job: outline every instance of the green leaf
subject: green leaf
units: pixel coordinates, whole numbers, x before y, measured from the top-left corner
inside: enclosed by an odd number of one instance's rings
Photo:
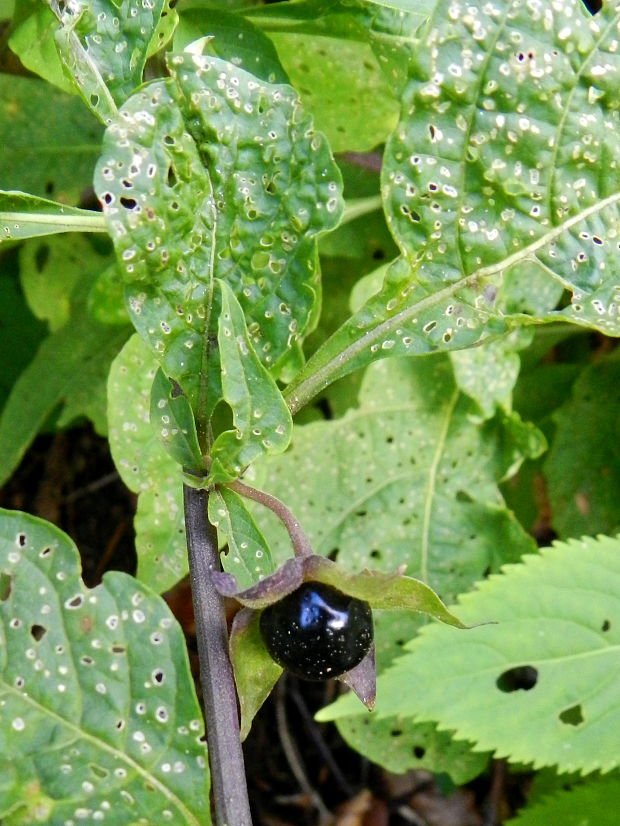
[[[72,238],[72,255],[68,255],[66,238],[57,238],[31,242],[36,249],[32,257],[24,255],[21,260],[37,262],[37,248],[44,245],[48,253],[39,257],[41,278],[56,270],[60,258],[68,269],[77,269],[81,279],[68,278],[76,284],[70,300],[70,318],[64,326],[42,341],[35,355],[14,384],[0,417],[0,481],[5,481],[11,474],[46,420],[57,408],[61,409],[57,425],[62,428],[76,418],[86,415],[100,434],[107,430],[103,393],[110,364],[130,333],[126,327],[111,328],[93,321],[86,312],[86,302],[89,289],[98,270],[109,263],[109,257],[96,254],[87,240],[79,235]]]
[[[313,114],[318,128],[325,132],[333,151],[368,151],[386,140],[398,121],[398,103],[391,84],[381,70],[380,64],[367,43],[343,40],[314,34],[275,33],[272,38],[291,83],[298,91],[305,107]]]
[[[184,529],[181,469],[164,448],[149,415],[152,384],[158,369],[157,363],[138,335],[132,335],[112,364],[108,384],[108,413],[110,449],[121,478],[132,491],[139,494],[137,510],[134,522],[138,560],[137,578],[157,591],[165,592],[187,573],[187,554]]]
[[[367,759],[399,775],[414,769],[424,769],[439,773],[448,773],[455,784],[466,783],[482,773],[488,761],[488,755],[471,752],[467,744],[453,740],[447,733],[438,732],[432,724],[412,724],[409,719],[397,716],[378,720],[372,714],[357,715],[337,719],[338,731],[351,747],[364,754]],[[322,711],[315,716],[322,720]]]
[[[21,513],[2,510],[0,520],[0,569],[4,586],[0,608],[2,646],[0,650],[0,775],[20,778],[0,791],[0,815],[15,826],[37,820],[54,826],[97,815],[118,826],[141,819],[184,826],[204,824],[208,806],[208,772],[204,745],[200,740],[203,727],[182,633],[163,600],[125,574],[110,571],[96,589],[86,589],[80,577],[78,552],[69,538],[49,523]]]
[[[145,3],[140,0],[129,0],[120,7],[114,0],[77,0],[73,3],[53,6],[61,25],[56,34],[56,41],[61,59],[70,77],[74,80],[85,103],[105,124],[111,122],[117,113],[117,108],[141,82],[147,56],[158,47],[157,38],[163,43],[167,36],[166,28],[159,28],[161,16],[169,13],[169,0],[155,0]]]
[[[616,359],[606,359],[583,369],[573,386],[572,394],[553,416],[556,427],[550,451],[544,466],[552,512],[552,524],[562,538],[602,532],[615,533],[620,527],[620,517],[618,513],[618,499],[620,495],[620,454],[615,446],[620,402],[620,362]]]
[[[101,126],[86,110],[79,99],[69,96],[41,81],[31,78],[0,74],[0,97],[4,106],[0,120],[0,143],[3,148],[0,158],[0,179],[4,190],[23,190],[40,197],[51,197],[65,204],[76,204],[91,181],[95,162],[99,154],[102,134]]]
[[[175,52],[181,52],[193,41],[203,38],[212,38],[205,46],[205,52],[227,60],[263,80],[272,83],[287,83],[289,79],[281,64],[272,40],[242,16],[221,9],[205,8],[182,8],[173,41]]]
[[[212,482],[230,481],[238,477],[243,468],[262,455],[283,453],[290,442],[292,427],[291,415],[275,382],[254,351],[246,325],[243,311],[233,292],[225,282],[217,281],[221,295],[221,313],[219,318],[218,345],[222,374],[222,393],[233,414],[234,429],[223,432],[215,440],[211,449],[211,464],[208,476]]]
[[[11,49],[19,58],[23,65],[28,69],[66,93],[73,94],[77,91],[73,83],[65,76],[55,41],[55,32],[58,27],[58,21],[48,5],[31,3],[31,12],[17,21],[8,42]],[[22,80],[13,75],[11,80],[16,81]],[[53,92],[46,86],[48,94]],[[84,111],[83,104],[79,106]]]
[[[572,789],[560,792],[525,810],[514,818],[507,821],[506,826],[546,826],[557,823],[563,826],[615,826],[617,819],[616,808],[617,802],[620,798],[620,781],[617,777],[592,779]]]
[[[244,501],[235,493],[224,486],[214,488],[209,497],[209,520],[217,529],[221,545],[226,543],[227,547],[221,557],[224,570],[234,575],[241,588],[248,587],[263,577],[273,573],[274,567],[270,550],[261,532],[245,505]]]
[[[194,418],[187,399],[175,384],[168,379],[160,368],[155,375],[151,391],[150,420],[152,425],[157,431],[166,450],[181,467],[193,473],[206,473],[203,467],[204,462],[197,436]]]
[[[438,349],[463,349],[520,324],[563,319],[611,334],[620,336],[617,228],[620,198],[620,114],[614,102],[620,68],[620,56],[612,46],[620,12],[609,3],[597,17],[590,17],[578,0],[534,11],[516,2],[478,7],[440,0],[414,51],[399,124],[384,150],[383,193],[388,221],[403,255],[392,267],[381,290],[315,354],[291,389],[291,406],[295,410],[330,381],[387,354],[418,355]],[[558,309],[556,288],[547,294],[549,303],[530,316],[516,311],[502,289],[506,277],[525,268],[569,292],[570,303]]]
[[[128,285],[128,304],[134,323],[159,358],[165,373],[180,384],[196,412],[199,435],[207,429],[204,420],[220,397],[217,356],[210,344],[217,334],[217,307],[213,305],[214,281],[219,277],[232,288],[244,311],[254,350],[269,369],[278,370],[307,328],[315,306],[318,277],[315,236],[336,224],[341,210],[340,177],[323,136],[314,131],[293,90],[286,85],[266,84],[228,62],[210,56],[186,53],[170,59],[171,81],[149,84],[123,106],[122,117],[105,132],[103,157],[96,172],[96,186]]]
[[[468,623],[492,619],[497,623],[476,628],[457,636],[448,628],[428,626],[387,673],[378,680],[378,715],[399,714],[421,720],[435,720],[440,728],[453,730],[457,738],[476,742],[476,750],[494,750],[496,756],[536,766],[556,765],[559,771],[607,771],[618,765],[617,736],[620,713],[614,680],[616,653],[620,631],[620,603],[616,584],[620,574],[620,539],[602,537],[556,544],[535,556],[525,556],[523,564],[507,566],[503,573],[479,584],[477,591],[461,597],[457,613]],[[402,692],[403,684],[416,684],[416,693]]]
[[[233,667],[239,700],[240,710],[240,731],[242,740],[246,739],[255,715],[269,695],[283,670],[269,655],[262,639],[259,628],[259,613],[243,608],[235,617],[230,638],[230,656]]]
[[[0,191],[0,245],[5,242],[65,232],[105,232],[105,225],[99,213],[68,206],[22,192],[12,191]]]
[[[53,238],[24,244],[19,251],[19,262],[21,286],[25,297],[32,311],[37,318],[47,322],[50,332],[54,332],[62,327],[70,320],[72,309],[73,294],[76,287],[84,277],[84,261],[89,261],[94,251],[85,236],[67,235],[60,235]],[[100,263],[105,263],[104,257]]]

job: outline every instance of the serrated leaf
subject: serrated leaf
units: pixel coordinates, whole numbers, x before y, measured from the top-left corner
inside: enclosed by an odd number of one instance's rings
[[[151,424],[157,431],[164,446],[173,459],[185,469],[194,473],[205,473],[204,462],[197,436],[195,422],[189,402],[180,389],[167,378],[160,368],[155,375],[151,391],[150,418]]]
[[[230,637],[230,654],[239,698],[240,712],[240,732],[242,741],[246,738],[250,730],[253,718],[269,695],[283,670],[269,655],[260,634],[259,625],[259,613],[242,608],[235,617]]]
[[[106,227],[98,213],[67,206],[47,199],[16,191],[0,191],[0,243],[65,232],[87,231],[104,232]]]
[[[615,826],[617,821],[617,806],[620,799],[620,780],[616,777],[591,779],[572,789],[560,792],[531,807],[526,808],[523,812],[506,822],[506,826],[546,826],[557,823],[563,826]]]
[[[209,479],[213,482],[231,481],[240,475],[242,469],[260,456],[278,454],[286,449],[290,441],[292,429],[292,417],[276,383],[255,353],[246,325],[243,311],[233,292],[225,282],[217,281],[221,297],[221,311],[218,321],[218,349],[221,367],[222,396],[232,410],[234,429],[225,431],[215,439],[210,452],[212,462],[209,471]]]
[[[61,24],[55,35],[59,53],[68,74],[74,81],[86,105],[105,123],[111,122],[117,114],[117,108],[142,81],[142,75],[147,57],[156,47],[158,40],[164,42],[167,36],[166,29],[160,27],[161,17],[169,13],[169,0],[153,0],[147,3],[136,0],[128,0],[120,6],[113,0],[77,0],[69,4],[51,4]]]
[[[620,72],[620,56],[611,44],[617,34],[620,11],[609,3],[597,17],[590,17],[578,0],[534,10],[516,1],[478,7],[450,0],[439,0],[414,52],[399,125],[385,148],[383,171],[383,193],[388,221],[403,255],[392,267],[381,290],[314,355],[290,391],[293,410],[328,382],[387,354],[418,355],[438,349],[461,349],[506,332],[511,326],[538,321],[563,320],[591,327],[610,335],[620,335],[620,295],[617,290],[620,183],[620,115],[614,100]],[[502,303],[505,277],[524,267],[561,286],[570,294],[570,305],[556,310],[556,292],[548,293],[549,304],[528,316]]]
[[[455,741],[446,733],[438,732],[432,724],[412,724],[411,720],[398,717],[378,720],[366,713],[337,719],[339,733],[351,747],[363,753],[366,758],[394,773],[401,774],[414,769],[424,769],[439,773],[448,773],[455,784],[466,783],[482,773],[488,761],[488,755],[473,753],[466,744]],[[322,719],[320,711],[316,718]]]
[[[0,748],[2,769],[10,762],[20,780],[2,789],[0,814],[16,826],[38,820],[54,826],[98,815],[119,826],[138,819],[164,821],[181,826],[204,824],[208,806],[208,778],[205,749],[199,738],[203,727],[182,633],[164,602],[131,577],[119,572],[107,572],[101,585],[87,590],[80,577],[78,552],[69,538],[50,524],[22,513],[2,511],[0,517],[0,569],[2,576],[0,671]]]
[[[134,323],[160,360],[166,373],[180,384],[197,414],[199,434],[219,397],[217,355],[209,343],[217,334],[217,307],[213,305],[214,280],[221,277],[232,288],[244,311],[253,346],[265,366],[277,372],[307,328],[315,305],[318,274],[315,236],[336,224],[341,210],[340,176],[323,137],[314,131],[293,90],[284,84],[268,84],[217,57],[186,53],[170,59],[171,81],[151,83],[131,98],[123,108],[120,120],[109,128],[104,139],[104,153],[96,174],[96,185],[126,278],[128,302]]]
[[[618,498],[620,494],[620,455],[615,447],[620,403],[620,361],[608,359],[591,365],[582,370],[573,387],[571,397],[552,415],[556,426],[550,451],[544,465],[552,513],[552,524],[562,538],[579,536],[583,534],[614,533],[620,526],[620,515],[618,511]]]
[[[240,497],[223,485],[214,489],[209,495],[209,520],[217,529],[221,544],[227,544],[227,548],[221,556],[223,569],[234,575],[242,588],[248,587],[261,578],[272,573],[274,568],[270,550],[260,530]]]
[[[138,560],[137,578],[157,591],[166,591],[187,573],[187,553],[184,528],[181,469],[164,448],[150,420],[150,400],[152,384],[158,369],[157,363],[138,335],[132,335],[112,364],[108,384],[108,412],[110,449],[119,474],[129,489],[139,494],[137,510],[134,522]]]
[[[90,183],[94,166],[100,150],[102,132],[100,124],[88,112],[78,98],[70,96],[37,79],[0,73],[0,98],[4,106],[0,120],[0,179],[3,190],[22,190],[36,196],[52,198],[64,204],[78,203],[85,189]],[[43,7],[43,11],[49,13],[49,9]]]
[[[537,767],[555,765],[559,771],[607,771],[618,765],[617,733],[620,715],[615,687],[617,665],[615,652],[620,636],[620,603],[617,586],[620,576],[620,539],[601,537],[556,543],[536,556],[525,556],[523,564],[507,566],[502,575],[494,576],[460,599],[458,613],[467,623],[491,619],[496,622],[457,636],[440,628],[427,628],[409,646],[409,650],[378,682],[378,715],[398,714],[437,722],[440,729],[454,730],[456,738],[474,741],[478,750],[493,750],[497,756]],[[404,696],[401,686],[412,683],[418,686],[415,694]]]

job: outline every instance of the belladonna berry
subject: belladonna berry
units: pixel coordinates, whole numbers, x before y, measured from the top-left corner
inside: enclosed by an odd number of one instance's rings
[[[369,651],[373,640],[373,627],[371,607],[367,602],[352,597],[327,584],[309,581],[304,583],[293,592],[264,609],[260,617],[260,630],[267,649],[274,660],[284,668],[301,678],[309,680],[323,680],[341,675],[358,665]]]

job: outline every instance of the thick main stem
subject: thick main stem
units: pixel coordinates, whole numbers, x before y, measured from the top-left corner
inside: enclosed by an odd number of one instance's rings
[[[215,812],[215,826],[252,826],[242,748],[240,739],[236,692],[232,668],[228,653],[228,638],[223,599],[213,585],[211,572],[219,569],[219,555],[215,530],[207,518],[208,492],[184,486],[185,519],[201,681],[205,710],[206,728]]]

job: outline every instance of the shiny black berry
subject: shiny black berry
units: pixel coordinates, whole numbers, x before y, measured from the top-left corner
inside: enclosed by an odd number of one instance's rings
[[[264,609],[260,617],[260,630],[267,649],[274,660],[284,668],[301,678],[309,680],[323,680],[341,675],[358,665],[368,652],[373,641],[373,628],[371,606],[366,602],[349,596],[331,586],[317,582],[305,582],[293,592]]]

